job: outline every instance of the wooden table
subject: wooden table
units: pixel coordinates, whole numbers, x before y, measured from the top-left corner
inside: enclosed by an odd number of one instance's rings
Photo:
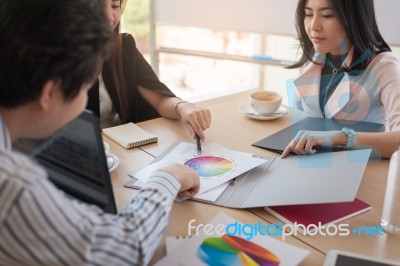
[[[268,121],[253,120],[246,117],[239,112],[240,105],[246,102],[249,91],[224,97],[223,99],[215,99],[197,104],[210,109],[212,114],[212,127],[206,131],[206,141],[214,141],[230,149],[268,156],[277,156],[277,154],[250,145],[251,144],[279,130],[304,117],[299,113],[284,116],[276,120]],[[127,172],[144,166],[161,153],[177,140],[191,142],[195,142],[189,135],[182,122],[159,118],[139,123],[138,125],[159,137],[158,143],[147,145],[131,151],[127,151],[111,143],[111,151],[117,154],[121,159],[121,165],[112,174],[115,196],[117,200],[118,208],[134,193],[132,189],[122,188],[123,183],[129,179]],[[307,236],[299,235],[288,238],[287,242],[309,250],[312,252],[300,265],[321,265],[327,251],[334,248],[368,254],[379,257],[400,260],[400,236],[383,234],[383,236],[360,236],[352,234],[348,236]],[[199,202],[188,201],[174,205],[170,219],[170,223],[165,235],[187,235],[187,224],[192,219],[204,224],[220,212],[224,212],[243,223],[255,223],[262,221],[276,224],[279,220],[267,213],[261,207],[247,210],[238,210],[215,206]],[[361,226],[378,226],[380,221],[388,168],[388,159],[378,162],[370,163],[367,167],[357,195],[361,199],[371,204],[372,209],[365,213],[347,220],[342,223],[348,223],[352,229]],[[153,259],[153,263],[165,255],[164,241],[162,241]]]
[[[103,140],[107,142],[110,146],[110,152],[117,155],[120,160],[120,164],[115,170],[111,172],[111,176],[113,188],[114,197],[116,202],[117,209],[120,210],[137,191],[137,190],[125,188],[123,185],[130,180],[131,177],[127,175],[128,172],[139,169],[150,163],[154,158],[154,157],[139,149],[134,149],[126,150],[108,138],[103,134]]]

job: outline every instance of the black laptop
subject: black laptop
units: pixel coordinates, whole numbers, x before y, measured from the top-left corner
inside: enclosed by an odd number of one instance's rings
[[[38,141],[39,140],[26,139],[19,141],[15,146],[20,150],[26,153],[30,153],[32,157],[36,160],[47,170],[50,180],[60,189],[72,196],[86,202],[97,205],[105,211],[109,213],[116,213],[116,209],[111,182],[99,126],[98,118],[89,111],[84,111],[79,117],[60,130],[53,136],[50,139]]]
[[[357,132],[374,132],[383,131],[384,127],[382,124],[369,122],[363,122],[343,121],[331,119],[327,119],[315,117],[307,117],[302,120],[287,127],[271,135],[252,144],[254,146],[267,149],[274,152],[282,153],[291,140],[295,137],[297,133],[301,130],[323,131],[340,130],[345,127],[353,128]],[[323,152],[324,150],[320,150]]]

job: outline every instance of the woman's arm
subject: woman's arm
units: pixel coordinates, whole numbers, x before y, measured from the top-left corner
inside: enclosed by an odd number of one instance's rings
[[[184,122],[186,127],[193,138],[198,134],[203,142],[205,138],[203,131],[209,127],[211,123],[211,114],[209,110],[195,105],[191,103],[184,102],[179,98],[176,97],[158,78],[149,64],[137,48],[134,38],[129,34],[123,34],[123,40],[124,68],[125,68],[126,78],[129,82],[128,90],[136,90],[136,87],[142,97],[163,117],[171,119],[180,119]],[[130,79],[132,72],[134,75],[135,79]],[[178,102],[183,102],[177,105]]]
[[[149,90],[139,86],[139,92],[146,101],[162,116],[166,118],[173,119],[181,119],[184,123],[190,134],[194,139],[197,133],[202,141],[206,140],[205,139],[204,130],[210,127],[211,121],[211,114],[209,110],[205,108],[196,106],[195,104],[183,101],[179,98],[165,95]]]
[[[395,131],[391,132],[384,132],[366,133],[362,132],[356,133],[355,140],[354,148],[361,146],[365,147],[367,146],[376,149],[380,152],[381,158],[390,158],[391,156],[398,147],[400,143],[400,131]]]
[[[347,137],[342,131],[308,131],[304,130],[298,132],[294,139],[290,142],[282,154],[282,158],[286,157],[292,152],[299,154],[310,154],[314,153],[316,149],[323,147],[331,147],[337,145],[346,145]],[[376,132],[372,133],[356,132],[352,149],[367,148],[372,148],[374,154],[378,155],[382,158],[390,158],[394,151],[397,149],[400,142],[400,131],[395,131],[391,132]]]

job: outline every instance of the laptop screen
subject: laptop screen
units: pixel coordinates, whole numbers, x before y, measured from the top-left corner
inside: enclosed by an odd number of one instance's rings
[[[79,117],[60,130],[48,140],[44,141],[25,140],[20,142],[17,146],[23,146],[24,150],[30,150],[33,157],[47,170],[50,180],[59,188],[70,195],[83,201],[97,205],[105,211],[111,213],[116,213],[116,210],[111,181],[108,169],[99,127],[98,120],[93,114],[88,111],[84,111]]]

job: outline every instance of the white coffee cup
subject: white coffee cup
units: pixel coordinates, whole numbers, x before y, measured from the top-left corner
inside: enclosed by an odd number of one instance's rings
[[[106,154],[108,154],[110,149],[110,147],[108,143],[104,141],[103,140],[103,145],[105,153]]]
[[[262,90],[264,91],[257,91],[250,94],[250,102],[252,107],[258,114],[263,115],[273,113],[277,111],[281,105],[282,101],[282,95],[276,92],[270,91],[266,91]]]

